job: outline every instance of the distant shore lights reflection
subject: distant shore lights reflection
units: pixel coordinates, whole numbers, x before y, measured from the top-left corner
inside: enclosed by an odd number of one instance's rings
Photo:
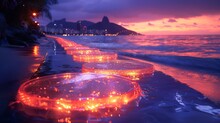
[[[54,112],[69,114],[73,111],[86,111],[97,112],[101,109],[110,108],[119,108],[136,99],[141,95],[141,89],[139,85],[135,82],[133,82],[128,79],[122,77],[109,75],[83,73],[85,74],[69,73],[65,73],[63,74],[51,75],[30,80],[21,85],[18,91],[17,100],[25,107],[30,107],[47,111],[48,110]]]

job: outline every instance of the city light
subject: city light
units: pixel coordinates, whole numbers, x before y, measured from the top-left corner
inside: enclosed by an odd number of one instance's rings
[[[32,16],[36,17],[38,15],[36,14],[38,13],[34,12],[33,11]]]

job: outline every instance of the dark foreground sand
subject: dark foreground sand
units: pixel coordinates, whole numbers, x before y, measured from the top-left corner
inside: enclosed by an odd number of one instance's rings
[[[37,69],[42,62],[45,54],[38,49],[40,47],[35,46],[26,48],[22,47],[6,46],[8,47],[0,47],[0,108],[0,114],[1,120],[4,119],[4,115],[7,111],[7,109],[9,106],[10,102],[14,101],[17,90],[21,83],[25,81],[26,80],[30,79],[37,70]]]

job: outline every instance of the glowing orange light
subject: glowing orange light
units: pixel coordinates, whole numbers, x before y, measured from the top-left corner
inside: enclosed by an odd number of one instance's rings
[[[76,45],[74,46],[64,46],[64,49],[67,50],[78,50],[89,49],[89,47],[84,46],[80,45]]]
[[[34,46],[33,49],[33,55],[35,56],[39,56],[39,46]]]
[[[121,60],[115,60],[117,61],[113,61],[105,63],[87,63],[83,64],[82,68],[82,72],[90,72],[106,74],[111,75],[119,75],[123,76],[128,77],[134,80],[139,80],[141,76],[146,75],[152,75],[154,71],[153,65],[144,63],[146,64],[136,62],[132,62]]]
[[[39,66],[41,65],[39,64],[34,64],[30,67],[30,71],[33,73],[37,71]]]
[[[88,49],[89,47],[81,45],[82,44],[78,44],[74,42],[60,38],[56,38],[57,42],[66,50],[71,50],[76,49],[74,50],[79,49]],[[53,38],[55,37],[51,36],[49,37],[53,37]]]
[[[34,12],[31,14],[35,17],[38,15],[36,14],[38,13]]]
[[[97,49],[93,49],[91,48],[89,49],[83,49],[79,50],[81,49],[75,50],[66,50],[66,53],[69,55],[73,55],[82,54],[83,55],[84,54],[85,55],[98,53],[101,51]]]
[[[77,55],[73,55],[73,57],[74,61],[81,62],[90,62],[88,63],[93,62],[105,62],[115,60],[117,59],[117,55],[118,54],[114,53],[101,52],[99,53],[84,55],[79,54]]]
[[[24,106],[38,109],[51,111],[55,113],[60,113],[69,114],[73,111],[85,111],[98,112],[100,109],[113,108],[117,109],[136,99],[141,95],[141,91],[140,87],[136,82],[132,82],[128,79],[117,76],[98,74],[91,74],[87,73],[82,74],[67,73],[61,74],[53,75],[42,77],[36,79],[30,80],[21,85],[18,91],[17,100]]]

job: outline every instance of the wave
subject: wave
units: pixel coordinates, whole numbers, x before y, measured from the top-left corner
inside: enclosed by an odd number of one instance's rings
[[[123,55],[133,57],[145,60],[159,63],[164,64],[171,65],[177,67],[183,67],[187,69],[195,69],[200,70],[202,69],[207,71],[211,71],[215,72],[220,73],[220,59],[214,58],[200,58],[196,57],[182,56],[172,56],[154,55],[138,54],[134,54],[123,52],[118,53],[121,55]]]

